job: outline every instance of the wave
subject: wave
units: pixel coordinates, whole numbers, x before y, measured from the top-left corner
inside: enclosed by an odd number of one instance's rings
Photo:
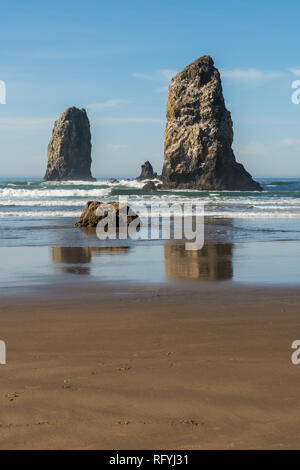
[[[290,180],[286,181],[282,180],[284,181],[273,181],[264,185],[269,186],[281,186],[292,185],[299,184],[299,180],[291,181]]]
[[[35,218],[48,217],[80,217],[81,213],[81,211],[50,211],[44,212],[34,211],[8,212],[4,212],[0,211],[0,218],[13,217]]]
[[[241,211],[206,211],[203,212],[205,217],[218,218],[237,218],[248,219],[281,218],[300,218],[300,212],[290,212],[286,211],[278,212],[267,212],[247,211],[249,212]],[[65,217],[79,218],[81,214],[81,210],[60,210],[38,211],[19,211],[0,211],[0,218],[22,217],[27,218],[41,218],[50,217],[48,218],[56,217],[67,218]],[[136,211],[143,219],[148,215],[147,211],[142,209]],[[151,211],[151,218],[156,218],[162,213],[157,211]],[[181,211],[175,211],[171,214],[175,217],[181,216]],[[185,211],[184,216],[190,216],[196,214],[193,212]]]
[[[140,195],[131,195],[126,198],[132,209],[142,211],[151,206],[154,211],[158,205],[163,209],[163,205],[169,207],[173,205],[184,206],[187,210],[189,206],[198,207],[204,206],[207,213],[231,213],[233,216],[242,212],[252,217],[258,214],[266,215],[271,213],[278,216],[282,216],[282,214],[300,214],[300,200],[295,201],[295,199],[286,200],[282,199],[266,201],[266,200],[261,201],[247,198],[238,200],[230,199],[225,200],[222,198],[218,199],[206,198],[199,199],[174,196],[159,196],[155,195],[146,198]],[[51,209],[61,212],[62,216],[67,212],[75,208],[82,210],[88,199],[96,198],[108,202],[112,200],[117,200],[115,196],[105,193],[94,195],[89,192],[88,196],[81,196],[74,199],[74,196],[61,197],[61,193],[59,198],[39,197],[35,192],[34,199],[30,197],[4,199],[0,197],[0,210],[6,208],[11,210],[11,212],[19,212],[23,211],[23,214],[28,214],[32,208]]]
[[[50,190],[44,189],[19,189],[5,188],[0,190],[0,200],[3,198],[35,198],[33,199],[41,198],[64,197],[102,197],[107,195],[110,193],[110,189],[91,189],[93,190],[75,189],[70,190],[68,189],[54,189]]]
[[[179,204],[189,204],[194,206],[205,205],[205,213],[206,217],[241,218],[300,218],[300,180],[280,180],[270,179],[261,181],[265,188],[269,186],[268,190],[261,192],[223,191],[171,190],[159,190],[155,192],[146,192],[142,190],[145,181],[121,179],[117,182],[113,183],[103,179],[94,182],[78,181],[51,182],[10,180],[5,182],[2,178],[0,182],[0,217],[78,217],[85,203],[89,200],[97,199],[103,201],[117,200],[122,196],[127,199],[133,209],[145,215],[150,204]],[[182,212],[175,210],[175,215]],[[152,210],[155,217],[155,206]]]
[[[80,200],[46,200],[42,201],[38,200],[12,200],[14,199],[3,201],[0,198],[0,207],[55,207],[59,206],[70,207],[74,206],[79,207],[84,207],[84,201]]]

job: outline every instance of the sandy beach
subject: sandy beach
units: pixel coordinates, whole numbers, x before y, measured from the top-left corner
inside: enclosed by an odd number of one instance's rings
[[[235,286],[221,283],[151,287],[90,284],[42,288],[38,292],[14,298],[1,298],[1,339],[5,340],[7,348],[7,364],[0,367],[0,449],[208,449],[299,448],[300,368],[291,363],[291,342],[299,337],[300,326],[299,307],[300,294],[298,289],[284,288]]]

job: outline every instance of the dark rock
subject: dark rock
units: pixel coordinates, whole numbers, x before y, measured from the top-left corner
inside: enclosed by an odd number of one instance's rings
[[[157,173],[154,172],[151,163],[148,161],[147,161],[142,165],[141,166],[141,173],[139,177],[137,179],[139,180],[154,179],[157,177]]]
[[[48,163],[44,181],[67,180],[85,180],[92,181],[96,180],[91,176],[91,137],[89,121],[85,110],[74,107],[66,109],[55,123],[51,139],[48,148]]]
[[[128,225],[135,219],[139,217],[131,210],[129,206],[125,206],[117,202],[108,202],[106,203],[98,201],[90,201],[86,203],[80,218],[75,224],[76,227],[83,228],[97,228],[98,222],[109,215],[110,211],[115,211],[116,215],[116,226],[119,227],[120,223]],[[97,210],[101,205],[104,211],[102,216],[97,215]],[[126,210],[122,210],[120,215],[120,209],[125,209]],[[126,220],[124,220],[124,215],[125,217]],[[122,217],[122,219],[119,218]]]
[[[153,181],[148,181],[142,188],[142,190],[149,191],[156,191],[157,189],[157,187]]]
[[[167,120],[165,132],[164,161],[162,178],[164,188],[183,188],[206,190],[244,190],[249,191],[262,189],[260,185],[252,179],[251,175],[245,170],[242,164],[237,163],[232,149],[233,135],[233,126],[230,113],[225,107],[220,76],[219,72],[214,66],[212,58],[208,56],[203,56],[187,67],[172,79],[169,88],[166,114]]]
[[[114,178],[112,178],[108,179],[108,182],[111,183],[119,183],[119,181],[118,180]]]

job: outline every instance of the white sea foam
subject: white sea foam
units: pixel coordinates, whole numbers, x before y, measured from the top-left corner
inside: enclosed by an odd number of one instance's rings
[[[43,185],[51,187],[52,186],[67,186],[71,185],[78,186],[84,185],[85,186],[97,186],[101,185],[106,184],[105,180],[92,181],[76,180],[68,180],[66,181],[52,181],[42,182]],[[30,184],[36,184],[34,182]]]
[[[283,211],[279,212],[275,211],[262,212],[252,211],[247,212],[243,211],[211,211],[205,210],[203,214],[207,217],[226,218],[241,218],[245,219],[250,218],[257,218],[261,219],[266,218],[300,218],[300,212],[291,212]],[[28,217],[32,218],[53,217],[80,217],[81,213],[81,210],[61,210],[35,211],[12,210],[8,211],[0,211],[0,218],[11,217]],[[146,217],[149,213],[145,210],[133,207],[141,217]],[[157,210],[151,210],[151,217],[155,218],[164,213],[164,211]],[[175,216],[181,216],[181,211],[175,211],[171,214]],[[183,215],[188,216],[195,213],[190,211],[185,211]]]
[[[129,180],[122,180],[116,183],[111,183],[106,180],[93,182],[79,181],[51,182],[44,183],[32,182],[15,182],[0,184],[0,217],[78,217],[86,201],[95,199],[103,201],[118,200],[118,194],[124,194],[132,207],[143,215],[147,213],[146,208],[153,204],[189,204],[194,206],[205,205],[205,216],[229,218],[233,217],[242,218],[300,218],[300,203],[299,192],[291,191],[290,195],[285,191],[273,191],[244,193],[237,191],[206,191],[184,190],[160,191],[146,193],[140,191],[146,181]],[[154,206],[152,216],[157,216],[158,212]],[[176,214],[180,215],[180,209]],[[123,191],[125,187],[128,191]]]
[[[81,211],[47,211],[43,212],[35,211],[14,211],[4,212],[0,211],[0,218],[11,217],[30,217],[34,218],[49,217],[80,217],[81,213]]]
[[[300,218],[300,212],[290,213],[292,212],[235,212],[227,211],[221,212],[213,212],[205,211],[205,216],[208,216],[220,218],[244,218],[242,219],[251,218]]]
[[[138,181],[140,180],[130,179],[131,180],[123,179],[117,180],[117,182],[112,182],[108,180],[99,180],[94,182],[80,181],[63,181],[43,182],[44,185],[49,187],[74,185],[75,186],[103,186],[103,185],[111,187],[121,186],[125,186],[130,188],[134,188],[141,189],[145,184],[148,180]],[[161,183],[161,180],[155,179],[151,181],[158,183],[156,184]]]
[[[26,198],[31,198],[36,199],[41,198],[64,197],[104,197],[110,193],[110,188],[86,190],[82,189],[54,189],[50,190],[46,188],[47,189],[19,189],[5,188],[0,190],[0,199],[15,198],[21,199]]]
[[[124,180],[120,180],[120,185],[125,186],[129,188],[140,189],[142,189],[146,182],[146,179],[145,181],[129,180],[131,181]],[[114,185],[115,187],[115,184]]]
[[[32,200],[28,199],[26,200],[22,200],[12,199],[4,201],[0,199],[0,207],[28,207],[57,207],[62,206],[71,207],[75,206],[76,207],[84,207],[85,201],[80,199],[78,200],[40,200],[36,200],[38,199]]]

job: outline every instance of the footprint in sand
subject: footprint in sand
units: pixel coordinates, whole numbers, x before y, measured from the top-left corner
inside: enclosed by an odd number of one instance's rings
[[[5,395],[6,399],[7,397],[9,401],[13,401],[20,396],[19,395],[17,392],[13,392],[15,393],[10,393]]]

